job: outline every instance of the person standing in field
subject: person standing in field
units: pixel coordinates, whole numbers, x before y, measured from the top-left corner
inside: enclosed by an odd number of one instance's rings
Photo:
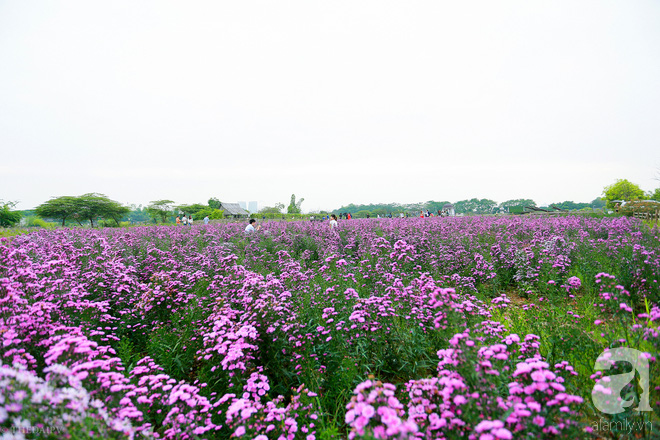
[[[181,225],[181,220],[179,216],[177,216],[176,219],[176,225],[179,226]]]
[[[185,216],[185,212],[182,218],[183,225],[186,226],[187,224],[187,217]]]
[[[192,216],[189,216],[188,221],[188,225],[191,226],[193,225],[193,220]]]
[[[330,217],[331,219],[329,223],[330,229],[333,230],[337,228],[338,227],[337,216],[334,214],[333,213]]]
[[[209,218],[208,216],[209,215],[205,216],[203,220],[205,225],[209,224]]]

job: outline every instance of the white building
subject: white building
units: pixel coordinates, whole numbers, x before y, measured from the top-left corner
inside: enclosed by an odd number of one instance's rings
[[[258,205],[257,201],[249,201],[247,210],[251,213],[254,213],[258,212]]]

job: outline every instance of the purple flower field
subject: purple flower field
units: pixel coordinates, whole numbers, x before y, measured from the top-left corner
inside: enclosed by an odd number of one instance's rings
[[[46,229],[0,241],[0,433],[9,438],[327,439],[334,438],[507,439],[524,438],[656,438],[660,411],[659,325],[660,314],[660,233],[630,218],[572,218],[483,217],[350,220],[334,231],[321,222],[270,222],[248,237],[242,224],[142,227],[123,229]],[[644,392],[634,380],[618,396],[608,387],[607,374],[631,371],[619,362],[608,373],[594,370],[595,361],[604,350],[626,346],[640,351],[649,364],[651,411],[635,411]],[[591,401],[593,392],[633,402],[624,413],[602,414]]]

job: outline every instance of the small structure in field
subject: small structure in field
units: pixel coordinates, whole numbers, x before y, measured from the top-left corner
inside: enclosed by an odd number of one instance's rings
[[[442,209],[442,215],[445,216],[455,216],[455,211],[454,206],[455,205],[447,203],[449,204],[445,204]]]
[[[227,203],[223,202],[220,209],[224,211],[225,218],[247,218],[250,214],[237,203]]]

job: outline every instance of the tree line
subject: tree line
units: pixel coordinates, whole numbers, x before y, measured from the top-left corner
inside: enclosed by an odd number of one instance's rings
[[[221,202],[216,198],[209,199],[208,204],[175,205],[172,200],[158,200],[150,202],[146,207],[132,205],[126,206],[99,193],[89,193],[78,196],[62,196],[53,198],[41,204],[31,211],[10,211],[16,204],[12,202],[0,203],[0,226],[12,226],[19,222],[22,216],[33,214],[45,220],[54,220],[63,226],[70,224],[77,224],[81,226],[87,222],[92,227],[98,226],[103,219],[105,227],[113,225],[120,226],[121,222],[126,221],[133,223],[157,222],[166,223],[171,220],[177,215],[195,216],[195,218],[203,218],[207,216],[212,219],[220,219],[224,217],[224,213],[221,209]]]
[[[489,199],[472,198],[455,202],[443,201],[431,201],[409,204],[386,203],[380,204],[351,204],[338,208],[338,212],[350,213],[356,217],[379,216],[383,217],[389,214],[396,215],[400,213],[418,213],[422,211],[429,211],[435,213],[442,210],[447,205],[452,205],[455,213],[467,215],[477,215],[492,214],[500,212],[508,212],[511,208],[522,207],[537,207],[536,202],[531,199],[514,199],[499,203]],[[601,209],[607,203],[599,197],[589,203],[577,203],[570,201],[550,204],[560,209],[573,210],[588,208]]]
[[[160,200],[152,201],[145,207],[132,205],[126,206],[99,193],[89,193],[78,196],[62,196],[53,198],[39,205],[32,211],[18,211],[13,209],[17,203],[0,201],[0,227],[9,227],[17,224],[25,214],[34,214],[46,220],[56,220],[64,227],[67,222],[80,225],[88,222],[92,228],[102,219],[107,227],[113,223],[118,227],[123,220],[133,223],[142,223],[150,221],[165,223],[172,221],[175,216],[184,214],[199,219],[207,216],[211,219],[220,219],[224,217],[220,200],[214,197],[208,200],[207,204],[175,205],[172,200]],[[389,214],[416,213],[427,210],[434,213],[442,210],[445,205],[452,204],[456,213],[467,215],[492,214],[518,207],[537,207],[536,203],[530,199],[514,199],[499,203],[489,199],[472,198],[451,203],[447,201],[431,201],[408,204],[389,203],[373,204],[348,204],[331,212],[351,213],[355,217],[379,216],[384,217]],[[570,211],[588,208],[599,209],[605,208],[615,210],[625,202],[645,200],[660,202],[660,187],[646,193],[637,185],[625,179],[620,179],[603,189],[602,197],[598,197],[588,203],[577,203],[570,200],[549,205]],[[303,198],[297,199],[293,193],[286,211],[289,215],[301,214]],[[279,203],[274,206],[262,208],[259,213],[270,218],[274,215],[283,214],[286,205]],[[660,171],[655,179],[660,181]]]

